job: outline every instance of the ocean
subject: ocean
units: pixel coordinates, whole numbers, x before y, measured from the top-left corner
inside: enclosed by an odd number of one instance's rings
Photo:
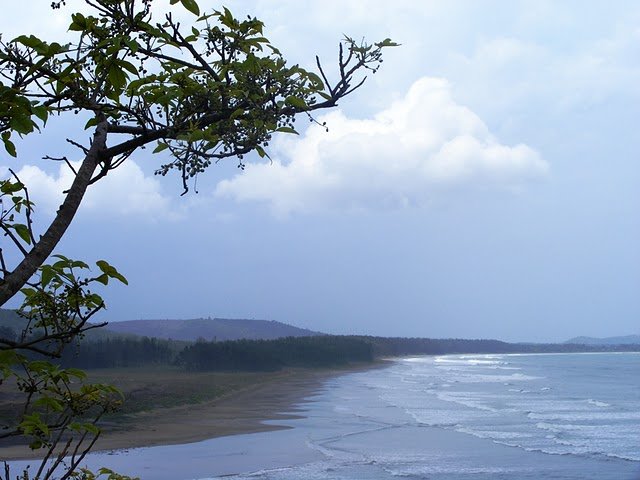
[[[92,455],[89,461],[91,466],[105,465],[127,474],[151,480],[207,479],[262,480],[315,479],[319,480],[358,479],[384,480],[392,479],[472,480],[519,479],[640,480],[640,353],[600,353],[596,354],[473,355],[423,356],[395,359],[386,367],[342,375],[328,380],[321,391],[303,402],[304,418],[276,422],[291,429],[219,438],[186,445],[155,447]]]

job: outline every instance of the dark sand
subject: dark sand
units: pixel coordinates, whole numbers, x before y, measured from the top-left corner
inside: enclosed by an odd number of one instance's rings
[[[222,436],[275,430],[285,428],[281,426],[265,424],[264,420],[276,420],[296,417],[296,405],[323,388],[325,380],[334,376],[364,369],[374,368],[381,364],[368,364],[351,368],[337,369],[303,369],[288,371],[278,376],[218,399],[203,403],[170,408],[162,408],[129,416],[126,423],[105,427],[93,450],[94,452],[160,445],[184,444]],[[44,451],[32,451],[23,446],[0,447],[0,460],[11,460],[42,457]]]

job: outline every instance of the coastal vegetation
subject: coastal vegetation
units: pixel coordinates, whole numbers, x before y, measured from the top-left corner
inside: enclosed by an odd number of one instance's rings
[[[54,362],[64,368],[77,368],[86,370],[136,368],[167,369],[174,372],[269,372],[292,368],[322,368],[374,362],[382,358],[412,355],[536,353],[566,353],[585,352],[640,351],[640,343],[512,343],[489,339],[448,339],[337,335],[329,335],[297,328],[278,322],[255,320],[239,320],[235,327],[234,320],[199,319],[194,321],[150,320],[144,322],[148,330],[166,337],[168,332],[179,331],[181,336],[186,336],[186,331],[179,326],[186,325],[193,341],[169,339],[121,332],[131,329],[120,329],[117,321],[102,328],[89,330],[82,340],[66,348]],[[15,339],[23,336],[24,320],[14,310],[0,309],[0,331],[4,338]],[[242,338],[235,340],[205,340],[204,335],[216,337],[220,328],[225,335],[236,336],[261,334],[263,338]],[[272,338],[274,331],[269,331],[270,326],[275,332],[290,331],[298,334]],[[246,323],[251,321],[253,328],[247,331]],[[38,355],[31,352],[31,359],[39,359]],[[173,322],[177,325],[171,328],[165,326]],[[30,333],[37,337],[38,331]]]
[[[512,343],[489,339],[444,339],[315,334],[309,336],[308,331],[299,329],[299,335],[273,338],[268,330],[269,325],[275,325],[277,330],[282,330],[287,324],[255,320],[256,327],[266,338],[243,338],[235,340],[205,340],[201,333],[211,333],[210,324],[219,325],[216,321],[203,319],[196,322],[201,328],[190,332],[195,341],[177,340],[141,335],[125,334],[109,325],[105,328],[90,330],[83,340],[65,349],[55,363],[65,368],[78,368],[88,370],[130,368],[163,368],[187,372],[266,372],[292,368],[323,368],[373,362],[382,358],[412,355],[536,353],[559,353],[629,351],[640,351],[640,344],[626,343],[615,344],[597,343]],[[13,311],[0,308],[0,330],[6,338],[20,338],[20,317]],[[229,320],[222,326],[228,335],[239,335],[232,327],[234,320]],[[172,320],[148,321],[149,330],[155,332],[154,322],[171,323]],[[244,330],[244,321],[239,321],[240,330]]]

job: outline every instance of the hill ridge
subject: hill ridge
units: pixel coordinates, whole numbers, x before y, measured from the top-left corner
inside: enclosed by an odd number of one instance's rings
[[[640,344],[640,335],[623,335],[625,336],[602,337],[598,337],[580,336],[572,338],[564,342],[566,344],[603,345],[615,345],[636,344]]]
[[[157,338],[190,341],[201,339],[209,341],[214,340],[263,339],[273,339],[285,337],[296,337],[325,335],[322,333],[294,326],[274,320],[214,318],[206,317],[208,318],[183,319],[144,319],[109,322],[106,328],[114,332],[156,337]]]

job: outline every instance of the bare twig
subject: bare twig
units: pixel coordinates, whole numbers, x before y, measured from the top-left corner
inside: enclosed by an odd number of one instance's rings
[[[89,151],[90,150],[81,144],[71,139],[67,138],[66,141],[67,142],[74,146],[75,146],[82,150],[85,155],[88,154]]]
[[[3,251],[1,247],[0,248],[0,267],[2,271],[3,276],[8,272],[4,258]]]
[[[332,96],[333,96],[333,89],[330,84],[321,65],[321,63],[319,58],[316,54],[316,63],[323,79],[327,88],[328,88]]]
[[[22,254],[25,258],[28,254],[28,252],[21,243],[16,237],[13,233],[10,228],[5,225],[4,223],[0,223],[0,228],[4,231],[5,235],[6,236],[7,236],[11,239],[14,244]]]

